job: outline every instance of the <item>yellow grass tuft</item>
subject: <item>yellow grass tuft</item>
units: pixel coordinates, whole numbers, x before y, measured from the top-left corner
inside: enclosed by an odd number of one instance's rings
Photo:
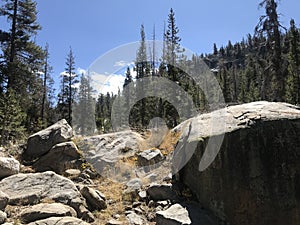
[[[177,132],[169,131],[165,137],[163,141],[159,147],[159,148],[164,156],[165,154],[165,156],[174,151],[175,148],[178,141],[179,141],[181,134],[181,132]]]
[[[100,225],[105,225],[110,219],[114,218],[115,215],[119,214],[120,216],[119,221],[123,222],[124,225],[128,224],[127,220],[125,216],[125,209],[124,204],[122,200],[122,194],[124,189],[124,185],[123,184],[112,181],[110,179],[104,178],[100,178],[94,181],[97,186],[98,190],[103,193],[110,202],[108,205],[107,209],[99,211],[94,214],[96,218],[95,224]]]

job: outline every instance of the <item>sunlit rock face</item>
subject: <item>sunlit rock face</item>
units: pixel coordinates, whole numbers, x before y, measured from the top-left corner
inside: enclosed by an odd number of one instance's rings
[[[300,109],[294,106],[283,103],[255,102],[226,108],[223,115],[215,119],[226,125],[215,133],[210,133],[204,118],[210,118],[209,114],[196,117],[189,121],[191,125],[186,145],[196,144],[196,149],[191,158],[179,173],[179,179],[189,187],[196,195],[202,206],[211,210],[221,219],[233,225],[243,224],[252,225],[279,225],[283,224],[296,225],[300,224]],[[225,134],[220,148],[213,162],[203,171],[199,172],[199,164],[205,154],[209,154],[206,150],[209,138],[218,138],[221,134]]]

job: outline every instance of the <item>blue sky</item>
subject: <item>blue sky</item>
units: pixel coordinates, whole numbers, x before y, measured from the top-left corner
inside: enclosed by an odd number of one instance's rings
[[[258,21],[260,16],[264,13],[263,9],[258,10],[258,4],[261,0],[211,0],[207,1],[195,0],[153,0],[149,1],[139,0],[111,0],[107,1],[101,0],[37,0],[38,8],[38,20],[43,29],[38,34],[36,39],[39,44],[43,45],[47,42],[49,43],[51,62],[54,69],[53,76],[57,78],[64,69],[66,56],[71,45],[76,57],[76,67],[86,69],[93,61],[106,52],[120,45],[140,40],[139,30],[142,23],[144,24],[147,38],[151,38],[154,23],[156,27],[157,40],[162,38],[163,25],[166,20],[171,6],[174,10],[177,24],[179,28],[183,46],[198,54],[203,53],[210,53],[214,42],[219,47],[226,44],[230,39],[233,43],[239,41],[249,33],[253,33],[254,28]],[[281,18],[282,25],[288,26],[291,18],[295,19],[298,26],[300,22],[300,0],[289,0],[287,1],[281,1],[278,10],[282,15]]]

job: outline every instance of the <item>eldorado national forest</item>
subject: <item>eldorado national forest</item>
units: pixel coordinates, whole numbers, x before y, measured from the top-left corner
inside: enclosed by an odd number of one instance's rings
[[[122,50],[128,48],[134,55],[130,62],[121,61],[117,74],[97,74],[90,68],[78,74],[76,55],[82,54],[71,46],[66,46],[64,72],[56,76],[57,68],[53,68],[51,50],[55,48],[47,43],[40,45],[36,40],[43,28],[39,21],[38,0],[0,0],[0,16],[4,22],[0,27],[0,224],[11,225],[88,225],[128,225],[241,225],[300,225],[300,34],[299,21],[291,19],[288,26],[282,25],[280,6],[289,2],[276,0],[260,0],[258,4],[252,3],[261,14],[252,30],[238,41],[231,41],[221,46],[211,42],[211,53],[193,53],[182,45],[181,28],[175,9],[171,4],[161,27],[156,24],[149,28],[141,20],[136,44],[129,43],[109,51],[94,62],[94,68],[104,66],[106,57],[114,54],[122,57]],[[117,91],[104,92],[95,83],[101,79],[101,85],[108,85],[114,75],[123,80]],[[195,26],[202,21],[189,21]]]

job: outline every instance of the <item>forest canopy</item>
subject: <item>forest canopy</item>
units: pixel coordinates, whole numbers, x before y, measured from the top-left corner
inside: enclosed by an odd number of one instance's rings
[[[153,77],[162,77],[176,83],[190,95],[196,108],[200,112],[206,112],[212,110],[203,91],[187,73],[198,66],[200,62],[205,62],[213,75],[217,79],[222,90],[224,99],[227,104],[235,104],[260,100],[275,101],[282,101],[297,105],[300,104],[300,32],[293,18],[287,28],[281,26],[277,0],[264,0],[258,5],[265,11],[257,21],[257,25],[253,34],[248,34],[239,42],[233,43],[229,40],[227,45],[221,46],[212,43],[212,53],[195,55],[190,59],[185,56],[184,49],[181,45],[180,29],[177,25],[175,10],[171,8],[167,16],[162,38],[166,44],[160,58],[149,57],[149,50],[145,44],[146,39],[145,28],[143,23],[140,28],[140,41],[134,64],[135,77],[128,66],[124,75],[124,87],[132,87],[123,89],[116,93],[100,93],[95,99],[90,77],[84,74],[76,74],[76,58],[72,48],[66,53],[65,72],[61,77],[59,90],[54,90],[53,71],[51,64],[51,54],[49,45],[41,46],[36,43],[35,39],[42,28],[38,22],[37,3],[33,0],[2,0],[2,6],[0,10],[0,16],[6,18],[8,29],[4,30],[0,29],[0,145],[8,144],[49,125],[60,119],[65,118],[72,125],[72,118],[82,122],[73,124],[78,133],[87,134],[99,133],[112,131],[111,118],[113,101],[118,101],[122,95],[123,101],[118,102],[120,114],[132,95],[140,95],[144,88],[138,79]],[[153,96],[144,98],[134,104],[130,111],[129,123],[132,129],[145,129],[148,125],[152,118],[159,117],[164,119],[169,128],[174,127],[186,118],[180,118],[176,108],[165,99]],[[153,41],[156,38],[154,29]],[[187,68],[184,72],[181,68]]]

